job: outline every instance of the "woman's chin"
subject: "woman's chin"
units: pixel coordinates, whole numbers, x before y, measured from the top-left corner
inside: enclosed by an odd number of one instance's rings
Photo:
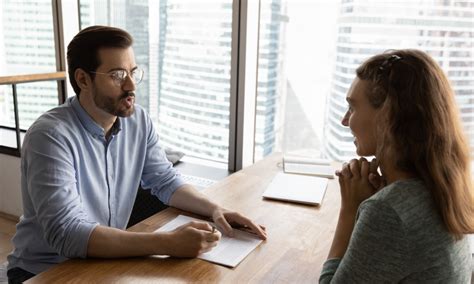
[[[362,157],[363,156],[370,156],[370,153],[366,153],[368,152],[364,150],[357,146],[356,151],[356,153],[357,155]]]
[[[375,152],[373,151],[366,151],[362,149],[361,149],[358,147],[356,151],[356,154],[361,157],[366,157],[375,156]]]

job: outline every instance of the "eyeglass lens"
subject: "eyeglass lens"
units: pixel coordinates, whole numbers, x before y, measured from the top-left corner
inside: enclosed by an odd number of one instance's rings
[[[135,69],[130,73],[130,77],[131,77],[135,84],[139,84],[142,80],[144,71],[140,69]],[[114,75],[114,79],[116,79],[116,82],[120,84],[123,84],[126,79],[127,75],[128,77],[128,72],[125,70],[117,70]]]

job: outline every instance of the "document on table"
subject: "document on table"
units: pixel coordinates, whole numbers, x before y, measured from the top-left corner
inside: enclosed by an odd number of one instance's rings
[[[325,194],[328,183],[328,179],[319,177],[300,175],[281,173],[280,171],[273,179],[262,196],[268,198],[314,205],[320,205]]]
[[[232,238],[228,237],[223,234],[216,247],[215,247],[209,252],[199,255],[198,258],[229,267],[235,267],[263,241],[256,236],[246,232],[234,229],[234,237]],[[156,232],[171,231],[180,226],[193,221],[207,222],[202,220],[182,215],[179,216],[158,229]]]
[[[292,163],[285,162],[284,166],[284,170],[286,173],[290,173],[310,175],[318,176],[333,179],[334,177],[334,169],[329,165],[304,164]]]
[[[298,156],[286,155],[283,158],[283,168],[285,173],[301,174],[306,175],[311,175],[323,177],[328,178],[334,178],[334,170],[331,165],[329,159],[317,158],[311,158]]]

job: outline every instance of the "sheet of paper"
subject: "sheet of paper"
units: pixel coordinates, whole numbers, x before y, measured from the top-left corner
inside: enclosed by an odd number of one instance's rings
[[[224,265],[230,267],[235,267],[252,251],[263,241],[256,236],[239,230],[234,230],[235,236],[232,238],[228,237],[223,234],[217,246],[215,247],[209,252],[199,255],[198,258],[211,262]],[[180,215],[174,219],[155,231],[171,231],[180,226],[193,221],[207,222],[202,220],[182,215]]]
[[[273,179],[262,196],[268,198],[269,198],[302,203],[314,205],[321,204],[323,198],[328,184],[328,179],[312,176],[299,175],[282,173],[278,173]]]
[[[287,173],[303,174],[308,175],[312,175],[329,178],[334,178],[334,169],[329,165],[304,164],[297,163],[293,163],[285,162],[284,165],[284,171]]]

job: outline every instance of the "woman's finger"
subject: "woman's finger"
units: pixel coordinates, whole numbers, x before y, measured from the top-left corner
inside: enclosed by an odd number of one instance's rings
[[[352,176],[357,177],[355,178],[360,178],[361,174],[360,169],[360,164],[359,160],[355,159],[353,159],[352,161],[351,159],[349,166]]]
[[[344,177],[348,178],[352,177],[352,175],[349,165],[349,163],[344,163],[341,170],[341,175]]]
[[[373,174],[377,173],[378,165],[378,161],[375,157],[370,163],[369,172],[371,173],[375,173]]]
[[[370,166],[368,161],[364,159],[364,160],[361,161],[361,177],[369,179],[368,178],[369,172],[369,168]]]

